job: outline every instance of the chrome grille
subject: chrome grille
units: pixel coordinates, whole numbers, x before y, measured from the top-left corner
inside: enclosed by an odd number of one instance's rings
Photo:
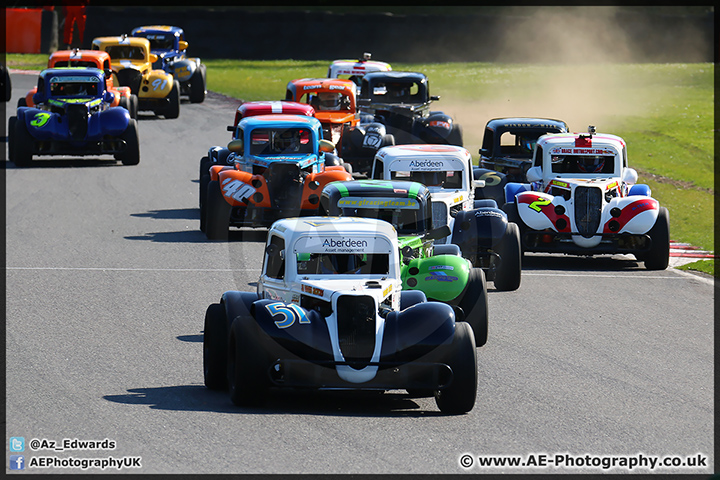
[[[376,323],[376,309],[374,299],[369,296],[342,295],[337,299],[337,308],[338,338],[340,349],[346,361],[361,364],[356,366],[362,368],[370,361],[375,347]]]
[[[578,187],[575,189],[574,202],[574,207],[575,221],[578,231],[583,237],[588,238],[594,236],[597,232],[600,224],[602,207],[602,192],[599,188],[593,187]]]
[[[432,227],[433,229],[441,227],[447,225],[448,215],[448,211],[447,207],[444,203],[440,202],[432,202]],[[445,238],[436,240],[435,243],[438,244],[443,244],[447,241],[447,237]]]

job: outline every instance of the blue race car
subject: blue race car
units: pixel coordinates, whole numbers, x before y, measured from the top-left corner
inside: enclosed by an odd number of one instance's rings
[[[122,107],[110,107],[115,94],[106,90],[105,72],[95,68],[53,68],[41,71],[38,79],[37,90],[33,97],[34,107],[18,107],[16,116],[10,118],[8,123],[10,159],[18,166],[28,166],[34,155],[62,155],[67,156],[112,155],[126,165],[135,165],[139,163],[139,145],[137,121],[131,118],[128,110]]]
[[[202,64],[200,58],[190,58],[185,55],[188,44],[184,39],[184,32],[182,28],[174,26],[158,25],[136,27],[132,31],[130,36],[147,38],[150,42],[152,53],[157,55],[158,59],[152,68],[164,70],[180,82],[180,91],[182,95],[188,96],[191,103],[203,103],[206,93],[206,66]]]

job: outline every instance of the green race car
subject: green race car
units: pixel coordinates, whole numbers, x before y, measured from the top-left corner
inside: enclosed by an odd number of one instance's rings
[[[401,261],[402,290],[413,290],[424,293],[428,300],[444,302],[462,309],[465,321],[472,326],[478,347],[484,345],[487,339],[488,305],[485,273],[481,268],[475,268],[469,260],[461,256],[460,248],[454,244],[434,245],[433,240],[451,235],[447,226],[431,230],[431,219],[430,192],[422,183],[406,181],[359,180],[358,181],[332,182],[324,188],[321,197],[321,211],[330,216],[344,216],[374,218],[390,222],[397,230]]]

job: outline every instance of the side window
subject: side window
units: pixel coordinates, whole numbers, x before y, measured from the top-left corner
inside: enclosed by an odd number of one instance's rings
[[[266,250],[266,263],[265,272],[268,277],[276,279],[284,279],[285,257],[285,248],[284,239],[277,236],[273,235],[269,244]]]
[[[488,155],[492,153],[494,137],[494,131],[490,129],[486,129],[484,134],[482,148],[482,149],[487,151],[483,152]]]
[[[372,180],[373,179],[383,179],[384,164],[382,160],[376,159],[375,160],[373,166]]]
[[[541,146],[538,145],[535,152],[535,158],[533,164],[533,166],[538,166],[542,167],[543,150]]]

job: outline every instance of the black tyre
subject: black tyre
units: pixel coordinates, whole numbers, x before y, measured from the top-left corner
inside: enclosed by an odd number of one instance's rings
[[[206,85],[204,71],[206,66],[202,65],[198,65],[190,80],[190,86],[189,99],[191,103],[200,103],[204,101],[206,93]]]
[[[488,332],[488,301],[486,279],[484,272],[481,268],[471,268],[468,280],[468,284],[463,296],[458,305],[462,308],[465,315],[465,320],[473,329],[476,347],[480,347],[486,344]]]
[[[27,102],[26,97],[21,97],[18,99],[17,106],[18,107],[27,107]]]
[[[14,157],[14,147],[15,125],[17,121],[17,116],[13,116],[8,119],[8,135],[7,139],[8,143],[8,159],[13,161]]]
[[[453,376],[451,382],[448,387],[435,392],[436,403],[441,412],[451,414],[461,414],[470,411],[474,406],[476,400],[478,380],[477,355],[474,334],[470,325],[464,322],[458,322],[455,326],[455,331],[452,343],[449,347],[443,361],[452,368]]]
[[[125,150],[115,157],[122,161],[123,165],[137,165],[140,160],[138,129],[137,121],[131,118],[125,131],[120,137],[125,141]]]
[[[14,137],[12,140],[12,154],[11,159],[17,167],[24,167],[29,165],[32,160],[34,139],[29,132],[22,118],[15,121]]]
[[[200,203],[199,207],[200,211],[200,230],[205,233],[206,229],[206,223],[207,219],[206,214],[206,205],[204,199],[208,198],[207,197],[208,186],[210,181],[210,174],[205,174],[200,178],[199,183],[199,189]]]
[[[128,105],[129,103],[129,111],[131,118],[136,119],[138,118],[139,102],[138,96],[135,94],[131,94],[130,93]]]
[[[163,111],[163,114],[166,119],[174,119],[179,117],[180,109],[180,86],[179,81],[175,80],[171,91],[168,96],[169,102],[165,107]]]
[[[670,238],[669,223],[669,213],[666,207],[660,207],[659,213],[655,224],[648,233],[651,239],[651,246],[650,251],[643,255],[645,268],[649,270],[663,270],[667,268],[669,264]]]
[[[209,181],[207,191],[207,198],[204,206],[205,214],[205,231],[206,235],[209,240],[220,240],[227,241],[228,237],[229,222],[231,207],[222,194],[218,181]]]
[[[222,390],[227,388],[227,365],[228,331],[227,321],[225,309],[222,304],[211,304],[206,311],[204,326],[203,345],[203,361],[204,381],[207,388],[214,390]]]
[[[228,386],[231,400],[237,406],[256,406],[261,404],[264,400],[270,385],[267,370],[269,366],[266,353],[262,349],[255,334],[257,327],[252,317],[240,315],[236,317],[232,324],[228,349],[228,359],[227,364]]]
[[[496,289],[500,291],[511,291],[519,288],[521,281],[521,273],[522,255],[520,241],[520,232],[517,224],[510,222],[507,225],[506,230],[501,240],[498,244],[496,250],[500,257],[499,262],[499,268],[495,269],[494,284]],[[492,261],[496,262],[499,260],[495,259]]]

